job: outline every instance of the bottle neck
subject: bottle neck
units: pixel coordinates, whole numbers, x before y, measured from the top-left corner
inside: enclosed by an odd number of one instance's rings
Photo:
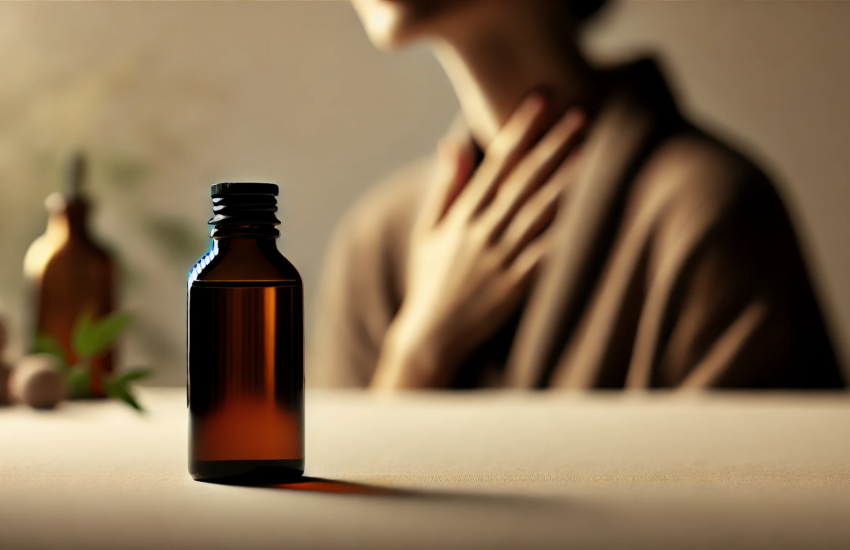
[[[87,202],[80,198],[76,198],[69,201],[66,206],[64,211],[64,215],[68,230],[69,237],[74,238],[88,239],[88,206]]]
[[[241,225],[237,226],[214,226],[210,234],[213,239],[213,252],[218,253],[227,251],[252,250],[259,250],[265,253],[272,253],[277,251],[277,245],[276,241],[279,236],[279,232],[274,226],[262,225]]]
[[[256,231],[244,231],[237,234],[219,235],[213,235],[211,254],[222,259],[228,258],[228,263],[233,264],[230,268],[236,267],[240,270],[256,266],[261,258],[270,259],[280,255],[277,245],[277,235],[262,234]],[[217,233],[214,228],[213,233]]]
[[[264,224],[241,224],[239,225],[214,225],[210,233],[210,237],[214,239],[217,244],[220,241],[233,241],[240,240],[267,241],[274,242],[279,236],[279,231],[275,226]]]

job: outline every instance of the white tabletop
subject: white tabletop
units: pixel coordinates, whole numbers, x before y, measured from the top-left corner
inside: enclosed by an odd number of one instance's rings
[[[313,392],[307,396],[307,475],[360,484],[312,483],[298,488],[339,490],[345,493],[226,486],[192,481],[187,472],[187,422],[184,390],[145,390],[141,400],[151,411],[142,417],[115,403],[72,403],[50,413],[19,407],[0,409],[0,548],[208,548],[561,548],[707,548],[730,547],[785,548],[850,548],[850,399],[846,396],[509,393],[416,394],[382,398],[360,393]]]

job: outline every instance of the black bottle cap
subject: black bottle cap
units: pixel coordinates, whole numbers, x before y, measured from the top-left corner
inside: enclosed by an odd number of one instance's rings
[[[278,196],[279,192],[279,188],[277,184],[269,183],[237,182],[224,182],[211,185],[210,191],[211,197],[223,197],[235,195],[265,195]]]
[[[209,220],[209,224],[217,227],[228,226],[274,226],[280,223],[275,214],[277,210],[277,196],[279,192],[278,185],[270,183],[255,183],[225,182],[211,185],[210,192],[212,197],[214,217]]]

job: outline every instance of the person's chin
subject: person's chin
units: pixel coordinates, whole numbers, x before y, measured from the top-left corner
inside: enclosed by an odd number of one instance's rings
[[[384,50],[390,50],[402,47],[413,41],[422,34],[427,34],[432,23],[446,12],[450,11],[462,2],[456,1],[416,0],[355,0],[355,5],[366,27],[370,39],[377,48]]]
[[[419,34],[413,29],[402,25],[367,28],[367,33],[372,44],[377,48],[381,50],[396,50],[405,46],[416,39]],[[395,0],[379,0],[388,2]]]

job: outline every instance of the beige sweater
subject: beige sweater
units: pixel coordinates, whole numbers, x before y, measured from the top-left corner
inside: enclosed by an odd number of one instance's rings
[[[771,182],[747,159],[684,121],[654,63],[645,59],[618,71],[616,85],[596,118],[587,139],[582,170],[570,184],[552,229],[558,244],[547,259],[526,300],[513,319],[464,362],[452,387],[482,386],[596,388],[833,388],[845,386],[789,217]],[[403,300],[409,238],[433,161],[428,160],[404,170],[362,200],[340,224],[326,263],[310,356],[310,383],[328,386],[366,386],[376,366],[385,333]]]

